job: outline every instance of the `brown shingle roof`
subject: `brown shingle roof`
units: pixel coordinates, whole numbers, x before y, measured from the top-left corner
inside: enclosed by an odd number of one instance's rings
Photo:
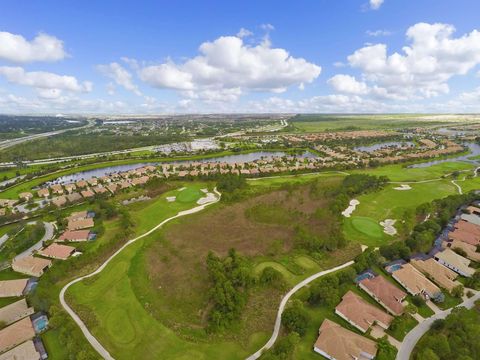
[[[348,291],[343,297],[341,303],[336,307],[336,311],[341,314],[356,325],[357,327],[361,328],[365,333],[374,322],[380,322],[388,327],[392,321],[393,317],[373,305],[368,303],[358,295],[351,291]]]
[[[13,348],[18,345],[28,340],[30,340],[35,336],[35,332],[30,318],[25,318],[1,330],[0,331],[0,352],[3,352]]]
[[[466,253],[466,257],[471,260],[478,262],[480,262],[480,252],[476,251],[477,247],[468,243],[463,242],[461,241],[455,240],[447,244],[448,246],[449,247],[454,250],[458,248],[462,250]]]
[[[407,294],[388,281],[382,276],[379,275],[371,279],[367,278],[363,280],[358,284],[362,287],[368,292],[372,294],[377,301],[380,300],[380,304],[386,308],[390,312],[396,315],[403,313],[404,308],[401,302],[406,296]]]
[[[479,237],[480,237],[480,226],[479,226],[463,220],[461,220],[455,224],[454,227],[457,229],[469,232],[474,234]]]
[[[480,245],[480,237],[471,232],[465,230],[455,229],[455,230],[449,233],[448,236],[451,240],[458,240],[475,246]]]
[[[52,258],[65,260],[66,259],[75,251],[75,247],[53,243],[46,248],[38,252],[41,254],[41,255]]]
[[[94,226],[94,220],[91,218],[86,218],[84,219],[80,219],[73,221],[72,220],[68,221],[68,230],[74,230],[90,228]]]
[[[88,235],[89,237],[90,231],[88,230],[81,230],[69,231],[67,230],[60,236],[58,240],[61,241],[84,241],[88,240]]]
[[[411,262],[412,265],[422,272],[428,275],[440,286],[450,291],[458,284],[454,281],[458,276],[455,272],[436,262],[433,258],[430,258],[426,260],[416,260],[412,259]]]
[[[34,308],[29,307],[25,299],[22,299],[1,308],[0,309],[0,322],[2,322],[6,325],[8,325],[34,313]]]
[[[411,265],[412,264],[406,264],[402,265],[402,268],[393,272],[392,277],[405,287],[407,291],[413,295],[416,295],[424,293],[431,297],[440,292],[441,290]]]
[[[68,222],[69,221],[73,221],[81,219],[87,218],[88,214],[88,211],[85,210],[85,211],[74,212],[69,215],[71,216],[67,217]]]
[[[40,360],[42,356],[38,353],[32,340],[28,340],[22,344],[17,346],[9,351],[0,355],[0,360]]]
[[[325,319],[322,324],[319,330],[319,336],[316,341],[314,347],[316,351],[320,350],[337,360],[343,360],[362,359],[366,356],[363,354],[369,354],[372,358],[376,355],[377,349],[377,344],[373,341],[344,328],[331,320]]]
[[[28,279],[18,279],[14,280],[8,280],[0,281],[0,297],[7,297],[22,296],[24,290],[27,285],[28,281]]]
[[[12,263],[13,270],[22,273],[38,277],[42,275],[44,270],[51,265],[51,261],[49,260],[31,256],[27,256],[19,259],[15,259]]]

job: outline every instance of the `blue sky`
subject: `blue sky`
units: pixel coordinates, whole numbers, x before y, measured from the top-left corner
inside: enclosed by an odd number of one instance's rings
[[[421,0],[281,1],[86,1],[73,3],[61,1],[7,1],[2,2],[0,14],[0,113],[173,113],[196,112],[475,112],[480,110],[480,44],[479,21],[480,5],[479,1]]]

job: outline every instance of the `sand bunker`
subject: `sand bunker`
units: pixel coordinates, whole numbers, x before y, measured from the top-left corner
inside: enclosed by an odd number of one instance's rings
[[[392,219],[386,219],[382,222],[380,222],[380,224],[384,229],[384,233],[385,233],[392,236],[397,234],[397,231],[395,227],[394,226],[396,222],[396,220]]]
[[[360,204],[360,203],[358,200],[354,199],[352,199],[349,204],[349,205],[342,213],[342,215],[346,217],[350,217],[354,210],[355,210],[356,206]]]
[[[394,190],[404,191],[406,190],[410,190],[412,189],[410,185],[404,184],[400,185],[402,186],[396,187],[395,186]]]
[[[186,189],[186,187],[183,187],[177,190],[180,192]]]
[[[170,197],[166,197],[166,200],[169,202],[175,202],[176,200],[176,196],[168,196]]]
[[[205,189],[200,189],[200,191],[206,194],[208,193],[208,189],[204,188]]]
[[[205,197],[200,198],[197,202],[197,204],[202,205],[210,203],[216,200],[216,198],[215,194],[208,192]]]

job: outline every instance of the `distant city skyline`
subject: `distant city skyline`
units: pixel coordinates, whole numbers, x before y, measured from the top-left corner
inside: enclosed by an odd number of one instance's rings
[[[480,112],[480,3],[468,0],[422,1],[367,0],[278,2],[274,1],[190,1],[172,2],[150,1],[111,1],[70,3],[58,1],[8,1],[3,1],[0,16],[0,113],[91,114],[129,114],[263,112],[302,113],[380,113],[386,112],[457,113]]]

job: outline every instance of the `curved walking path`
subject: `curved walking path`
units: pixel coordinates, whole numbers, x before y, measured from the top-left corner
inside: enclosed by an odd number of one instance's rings
[[[396,360],[409,360],[412,352],[415,346],[420,339],[430,328],[433,322],[438,319],[443,319],[447,317],[451,312],[453,307],[444,311],[437,313],[421,322],[406,335],[397,354]],[[462,306],[471,309],[474,305],[475,301],[480,299],[480,292],[477,292],[474,296],[466,300],[453,308],[458,307]]]
[[[273,332],[272,336],[264,346],[256,352],[247,358],[247,360],[256,360],[261,356],[264,351],[270,349],[274,344],[278,336],[280,330],[282,314],[288,301],[294,293],[311,282],[318,278],[333,272],[337,271],[354,264],[353,260],[333,268],[319,272],[305,279],[292,288],[287,294],[283,297],[278,310]]]
[[[127,247],[133,243],[149,235],[157,230],[167,223],[174,219],[201,211],[207,207],[216,203],[220,200],[221,194],[215,187],[214,191],[217,196],[215,200],[206,204],[200,205],[190,209],[178,212],[177,214],[164,220],[150,230],[127,242],[104,262],[99,268],[93,272],[75,279],[71,281],[62,288],[59,295],[59,299],[62,306],[77,324],[88,341],[97,352],[106,360],[115,360],[110,354],[94,336],[80,318],[68,304],[65,300],[65,294],[69,287],[78,282],[98,274],[105,269],[109,262],[119,254]]]

